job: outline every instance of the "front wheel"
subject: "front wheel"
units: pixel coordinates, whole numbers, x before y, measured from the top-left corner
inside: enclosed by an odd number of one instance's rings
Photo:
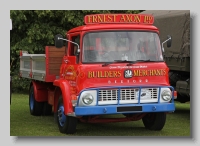
[[[64,114],[64,110],[63,99],[61,95],[58,102],[57,111],[57,122],[59,129],[61,133],[72,134],[76,132],[77,118],[69,116],[67,116]]]
[[[149,113],[142,118],[143,123],[145,127],[146,128],[150,130],[154,130],[157,131],[162,130],[163,126],[164,127],[166,120],[166,113],[162,113],[164,112],[160,113]]]

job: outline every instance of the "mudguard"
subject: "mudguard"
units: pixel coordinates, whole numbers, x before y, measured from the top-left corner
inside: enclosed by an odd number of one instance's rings
[[[33,81],[32,81],[30,85],[30,89],[32,85],[34,89],[34,93],[35,99],[37,102],[43,102],[48,101],[48,95],[47,84],[43,82]]]
[[[71,93],[70,92],[70,86],[68,81],[63,79],[57,79],[59,80],[55,80],[53,83],[53,85],[59,87],[61,89],[63,100],[64,107],[64,111],[65,115],[69,114],[74,112],[73,109],[72,103],[70,97]]]

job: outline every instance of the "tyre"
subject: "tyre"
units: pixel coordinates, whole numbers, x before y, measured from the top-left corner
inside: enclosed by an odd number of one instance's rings
[[[44,102],[43,109],[43,115],[46,116],[53,114],[52,113],[52,105],[48,104],[48,102]]]
[[[61,95],[58,102],[57,111],[57,122],[59,129],[60,132],[63,133],[68,134],[72,134],[76,132],[77,118],[71,116],[67,116],[64,114],[64,110],[63,99]]]
[[[174,87],[176,87],[176,82],[181,79],[181,77],[178,73],[174,72],[169,72],[169,77],[170,85]]]
[[[185,74],[180,72],[176,72],[170,71],[168,75],[169,75],[169,79],[170,83],[171,86],[176,87],[176,86],[177,81],[185,81],[189,78],[191,77],[189,75],[185,73]]]
[[[181,103],[185,103],[189,101],[190,101],[190,97],[186,96],[182,96],[181,94],[177,93],[177,99],[175,99]]]
[[[35,116],[39,116],[42,115],[43,111],[43,104],[45,103],[41,102],[37,102],[35,99],[34,89],[33,86],[31,86],[29,96],[29,104],[30,114]]]
[[[177,81],[186,81],[188,79],[188,75],[182,75],[177,72],[169,72],[169,75],[170,85],[174,87],[175,91],[176,89],[176,85]],[[188,101],[190,101],[190,96],[186,94],[183,94],[178,92],[177,95],[177,99],[175,99],[175,101],[179,101],[180,103],[184,103]]]
[[[166,113],[162,113],[164,112],[160,113],[149,113],[142,118],[143,123],[146,129],[153,130],[157,131],[162,130],[163,126],[164,127],[166,120]]]

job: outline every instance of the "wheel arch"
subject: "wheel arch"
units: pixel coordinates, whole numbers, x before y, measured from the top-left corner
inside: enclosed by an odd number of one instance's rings
[[[59,86],[56,86],[54,93],[54,113],[58,112],[57,111],[57,109],[58,101],[61,94],[62,96],[62,92]]]
[[[47,91],[48,86],[47,83],[43,82],[36,81],[32,80],[30,84],[29,91],[29,93],[31,88],[33,85],[35,100],[38,102],[43,102],[48,101],[48,89]]]
[[[59,79],[57,80],[55,80],[53,84],[55,84],[53,85],[57,87],[56,88],[54,96],[55,100],[54,98],[54,104],[56,107],[56,108],[54,107],[54,113],[55,111],[56,113],[58,100],[60,96],[61,94],[63,98],[64,112],[66,116],[68,114],[71,113],[75,112],[73,110],[72,101],[71,103],[71,98],[70,85],[68,81],[67,80]]]

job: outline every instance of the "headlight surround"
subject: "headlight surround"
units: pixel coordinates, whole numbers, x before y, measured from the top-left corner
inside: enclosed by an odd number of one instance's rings
[[[78,105],[79,106],[95,106],[97,102],[97,90],[85,90],[87,91],[83,91],[80,96],[78,102],[79,100]]]
[[[170,101],[172,97],[172,95],[171,91],[168,90],[164,90],[164,92],[163,90],[161,96],[164,101]]]
[[[89,105],[94,101],[94,96],[93,98],[92,94],[88,93],[86,94],[82,97],[82,100],[84,104]]]

